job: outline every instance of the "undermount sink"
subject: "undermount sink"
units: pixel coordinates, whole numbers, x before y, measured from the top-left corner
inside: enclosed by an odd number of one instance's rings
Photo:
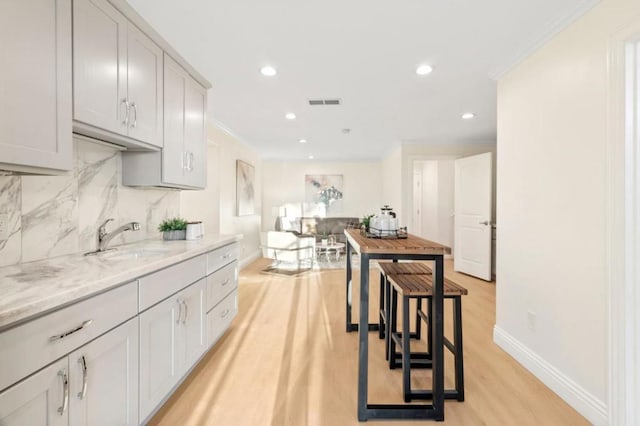
[[[112,260],[119,260],[134,259],[161,256],[170,251],[166,248],[153,247],[155,248],[139,248],[117,249],[112,250],[101,254],[101,257]]]

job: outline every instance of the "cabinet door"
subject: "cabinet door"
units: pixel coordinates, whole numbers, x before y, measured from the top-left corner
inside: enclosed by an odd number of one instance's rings
[[[130,114],[128,136],[133,138],[159,147],[163,146],[162,104],[163,82],[163,52],[156,44],[133,25],[129,23],[128,30],[127,83],[128,88],[127,92],[130,103]]]
[[[0,394],[0,425],[7,426],[63,426],[68,424],[68,398],[65,403],[65,378],[68,386],[68,375],[67,356],[1,393]],[[67,386],[67,398],[70,397]]]
[[[72,353],[69,357],[69,366],[71,373],[70,400],[70,426],[97,425],[138,425],[138,319],[134,318],[99,338]]]
[[[180,292],[179,297],[183,303],[184,310],[179,329],[180,339],[178,343],[179,356],[182,375],[192,367],[204,352],[207,346],[205,325],[206,323],[206,305],[205,301],[206,279],[202,279]]]
[[[73,55],[74,119],[99,128],[123,135],[127,134],[126,116],[127,112],[126,102],[127,94],[126,80],[127,74],[127,19],[105,0],[74,0],[73,37]]]
[[[10,164],[9,169],[13,165],[68,170],[72,168],[71,111],[71,0],[2,0],[0,4],[0,39],[3,43],[0,59],[0,163]]]
[[[176,349],[177,328],[183,315],[183,310],[180,300],[176,297],[171,297],[139,315],[140,339],[140,351],[139,416],[140,420],[146,419],[177,382],[181,375],[177,364]]]
[[[162,179],[164,183],[176,184],[181,185],[184,180],[186,161],[184,147],[185,128],[184,113],[184,107],[186,74],[182,68],[166,54],[164,56],[164,142],[162,154]]]
[[[184,147],[187,164],[185,178],[185,184],[193,187],[202,188],[206,187],[206,164],[207,166],[206,149],[205,123],[206,117],[206,90],[190,77],[185,78],[185,126]]]

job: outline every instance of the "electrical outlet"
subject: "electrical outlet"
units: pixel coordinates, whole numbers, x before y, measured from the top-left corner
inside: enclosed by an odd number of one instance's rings
[[[530,310],[527,313],[527,322],[529,330],[534,331],[536,330],[536,313]]]
[[[0,241],[3,240],[7,240],[9,236],[9,231],[8,214],[6,213],[0,213]]]

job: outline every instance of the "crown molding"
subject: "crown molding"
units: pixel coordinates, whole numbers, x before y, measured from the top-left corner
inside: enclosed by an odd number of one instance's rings
[[[508,59],[489,72],[488,76],[494,80],[498,80],[532,54],[544,45],[559,33],[573,23],[599,3],[602,0],[584,0],[581,4],[572,9],[567,15],[554,18],[545,25],[540,33],[531,38],[524,46]]]

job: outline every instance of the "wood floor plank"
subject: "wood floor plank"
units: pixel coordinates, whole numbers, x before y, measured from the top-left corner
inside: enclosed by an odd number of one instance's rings
[[[196,425],[345,426],[358,424],[356,403],[358,334],[344,332],[344,270],[311,271],[295,277],[261,273],[268,261],[259,259],[241,272],[239,288],[240,311],[229,330],[152,420],[151,425]],[[495,285],[453,272],[451,262],[445,261],[446,277],[469,290],[463,301],[464,358],[465,364],[465,402],[445,401],[445,423],[426,421],[372,422],[381,425],[405,424],[427,425],[588,425],[587,421],[492,342],[492,331],[495,320]],[[370,333],[369,403],[402,403],[401,370],[389,370],[384,359],[384,346],[375,333]],[[371,319],[377,318],[379,270],[371,268]],[[412,383],[419,388],[430,388],[430,371],[417,369],[412,375]],[[447,353],[445,360],[445,386],[453,387],[453,358]],[[451,305],[445,302],[445,335],[452,337]],[[357,318],[359,271],[354,270],[354,318]],[[427,344],[423,341],[411,343],[417,349]]]

